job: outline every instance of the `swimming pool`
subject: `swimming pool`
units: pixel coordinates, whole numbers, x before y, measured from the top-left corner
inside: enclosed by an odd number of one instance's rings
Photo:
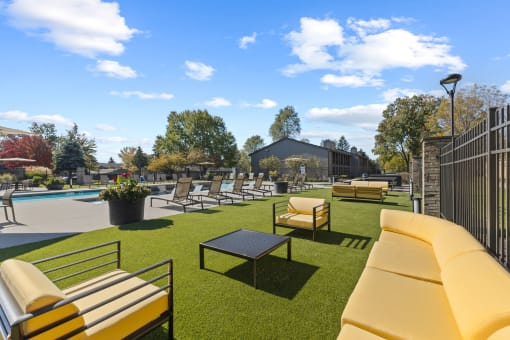
[[[56,199],[75,198],[98,197],[100,190],[76,190],[74,191],[68,191],[48,193],[39,193],[29,194],[17,196],[13,196],[12,200],[17,202],[21,201],[44,200]]]

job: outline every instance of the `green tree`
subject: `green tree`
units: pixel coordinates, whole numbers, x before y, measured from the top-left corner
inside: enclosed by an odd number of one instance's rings
[[[346,138],[342,135],[339,139],[336,146],[337,150],[339,150],[346,151],[346,152],[350,151],[351,146],[350,145]]]
[[[272,138],[273,142],[289,137],[295,137],[299,135],[301,131],[300,123],[300,119],[298,115],[293,106],[287,106],[282,109],[280,109],[278,114],[276,115],[275,120],[271,126],[269,132]]]
[[[503,93],[494,86],[490,87],[483,85],[474,84],[468,87],[463,87],[455,93],[454,113],[455,135],[459,135],[473,127],[486,118],[490,107],[502,106],[508,103],[509,95]],[[430,117],[427,123],[427,127],[430,131],[431,135],[436,136],[451,135],[451,105],[449,97],[443,97],[436,113]]]
[[[115,162],[113,158],[111,157],[110,156],[108,163],[108,164],[113,165],[111,164],[115,164]]]
[[[49,123],[37,124],[39,123],[33,122],[32,121],[32,126],[31,124],[29,131],[37,135],[40,135],[50,146],[53,150],[56,147],[58,140],[57,132],[55,124]]]
[[[149,161],[149,156],[142,151],[141,147],[138,147],[133,157],[132,163],[138,170],[141,176],[141,170],[148,165]]]
[[[75,141],[80,144],[85,162],[83,166],[90,170],[97,168],[98,164],[97,160],[95,156],[97,146],[95,140],[89,138],[83,133],[79,133],[77,124],[74,124],[70,130],[67,130],[67,136],[61,137],[59,138],[58,145],[64,145],[71,141]],[[61,146],[57,146],[57,150],[58,148]]]
[[[74,139],[68,139],[64,141],[55,158],[56,162],[55,167],[56,172],[69,171],[70,175],[74,171],[79,167],[85,167],[86,163],[82,147],[78,141]]]
[[[435,114],[438,106],[438,102],[436,98],[426,95],[415,96],[411,97],[398,98],[383,111],[383,119],[379,124],[375,138],[375,147],[372,153],[379,155],[380,161],[384,164],[396,155],[400,156],[406,164],[406,169],[409,170],[409,163],[412,155],[417,156],[421,155],[421,139],[427,134],[426,123],[431,115]]]
[[[191,150],[195,149],[203,151],[208,159],[218,165],[231,166],[235,164],[237,160],[237,148],[233,134],[226,129],[223,119],[220,117],[212,116],[205,110],[197,110],[191,111],[187,110],[180,113],[175,112],[171,112],[167,118],[167,126],[165,136],[157,136],[153,149],[156,156],[163,154],[179,152],[187,156]]]
[[[265,145],[264,141],[259,135],[256,135],[249,137],[245,142],[242,150],[248,154],[250,154],[261,148]]]
[[[271,156],[266,158],[260,159],[259,163],[259,167],[263,169],[266,169],[270,171],[273,170],[279,170],[281,166],[281,162],[279,158],[275,156]]]
[[[251,172],[251,164],[250,159],[247,152],[243,150],[242,149],[239,153],[239,157],[238,166],[241,172]]]

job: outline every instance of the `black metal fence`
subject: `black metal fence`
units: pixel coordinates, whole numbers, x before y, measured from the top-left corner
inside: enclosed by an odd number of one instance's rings
[[[455,139],[453,153],[451,143],[442,148],[441,153],[441,216],[465,227],[473,235],[508,268],[510,267],[510,241],[509,237],[510,225],[510,162],[510,106],[496,108],[491,108],[487,118],[476,126]]]

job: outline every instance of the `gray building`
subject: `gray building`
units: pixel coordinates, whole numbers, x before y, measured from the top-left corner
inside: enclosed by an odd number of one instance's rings
[[[311,177],[316,177],[324,179],[334,176],[345,175],[349,177],[356,177],[360,176],[364,173],[374,173],[376,169],[370,168],[370,163],[368,157],[357,152],[355,148],[352,153],[336,149],[333,144],[325,144],[329,147],[320,146],[288,138],[284,138],[266,146],[250,154],[252,170],[255,173],[263,172],[267,174],[267,169],[261,169],[259,165],[260,160],[269,157],[274,156],[281,160],[281,167],[278,172],[281,174],[291,174],[291,170],[286,167],[284,160],[292,156],[301,156],[305,158],[317,157],[320,163],[319,169],[317,174],[310,174]]]

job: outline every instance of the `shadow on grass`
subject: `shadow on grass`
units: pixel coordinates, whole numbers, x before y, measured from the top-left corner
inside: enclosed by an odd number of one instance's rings
[[[371,200],[365,199],[367,200],[359,199],[341,198],[340,197],[339,201],[343,201],[348,202],[358,203],[363,204],[361,203],[372,204],[391,205],[397,205],[398,207],[399,203],[397,202],[389,202],[387,201],[381,202],[378,200]]]
[[[50,239],[40,241],[36,241],[32,243],[27,243],[7,248],[1,249],[0,254],[0,262],[10,258],[14,258],[37,249],[57,243],[62,241],[68,238],[78,235],[77,233],[55,233],[51,234],[28,234],[36,237],[39,235],[42,237],[53,237]],[[14,237],[21,234],[3,234],[1,237],[3,238]],[[27,233],[20,236],[26,237]]]
[[[203,210],[193,211],[193,213],[202,214],[211,214],[220,213],[221,211],[208,208],[204,208]],[[218,206],[213,206],[210,208],[214,208]]]
[[[145,220],[141,222],[134,223],[121,225],[119,227],[120,230],[151,230],[171,227],[173,225],[173,221],[172,220],[164,219],[152,219],[150,220]]]
[[[310,264],[294,261],[288,261],[284,258],[268,255],[257,261],[257,289],[288,299],[293,299],[305,285],[306,283],[319,268]],[[253,287],[253,263],[249,260],[223,273],[224,275]]]
[[[333,244],[338,245],[344,247],[362,250],[369,244],[372,238],[367,236],[352,234],[337,232],[334,231],[328,232],[327,229],[323,229],[316,232],[316,238],[315,242],[327,244]],[[295,238],[305,239],[312,241],[312,233],[306,230],[296,229],[286,235]]]

